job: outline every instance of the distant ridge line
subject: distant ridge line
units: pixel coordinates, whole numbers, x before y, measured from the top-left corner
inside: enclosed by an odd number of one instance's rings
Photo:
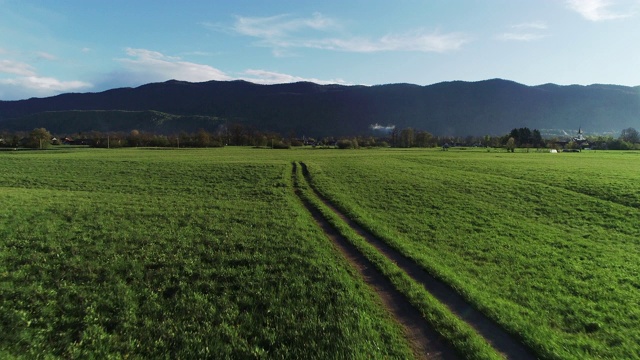
[[[272,131],[284,134],[294,133],[317,137],[379,135],[369,127],[373,124],[394,125],[399,129],[410,127],[442,136],[464,136],[503,135],[514,128],[527,127],[535,129],[581,129],[588,133],[600,133],[618,131],[630,127],[640,127],[640,87],[596,84],[588,85],[566,85],[546,84],[529,86],[502,79],[490,79],[474,82],[458,81],[442,82],[430,85],[400,84],[388,84],[371,86],[334,84],[322,85],[308,82],[262,85],[241,80],[225,81],[211,81],[195,83],[175,80],[146,84],[133,88],[117,88],[95,93],[67,93],[50,97],[13,101],[0,101],[0,130],[32,130],[34,124],[28,117],[51,111],[91,110],[156,111],[177,116],[202,116],[221,119],[229,123],[240,123],[262,131]],[[72,124],[63,122],[58,119],[46,128],[53,132],[73,130]],[[93,128],[93,120],[89,117],[76,122],[83,128]]]

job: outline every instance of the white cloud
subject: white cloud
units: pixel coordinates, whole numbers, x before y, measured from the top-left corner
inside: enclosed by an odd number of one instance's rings
[[[259,18],[237,17],[233,29],[237,33],[259,39],[258,45],[272,48],[275,56],[284,56],[292,53],[284,49],[296,48],[310,48],[349,52],[360,52],[365,53],[391,51],[437,52],[441,53],[456,50],[469,41],[468,37],[461,33],[448,33],[430,32],[423,30],[416,30],[400,34],[396,33],[388,34],[376,39],[365,37],[344,36],[340,37],[332,36],[325,36],[325,32],[339,29],[340,25],[336,21],[315,13],[312,18],[292,18],[287,15]],[[319,31],[323,31],[322,36],[318,36]]]
[[[50,96],[58,93],[74,91],[91,88],[93,85],[87,82],[75,80],[67,81],[61,80],[54,77],[44,76],[38,73],[35,67],[27,63],[18,60],[0,60],[0,95],[3,100],[37,96]],[[36,53],[39,59],[53,60],[56,58],[51,55],[46,53]]]
[[[212,52],[198,51],[191,51],[189,52],[183,53],[184,55],[197,56],[210,57],[215,55],[217,53]]]
[[[504,33],[498,36],[498,38],[502,40],[509,41],[533,41],[541,39],[546,37],[547,36],[542,34],[524,33]]]
[[[126,52],[129,58],[125,58],[117,59],[128,71],[140,74],[144,74],[143,78],[147,79],[147,81],[157,81],[173,79],[194,82],[198,82],[212,80],[230,80],[231,77],[219,70],[208,65],[199,64],[190,62],[183,61],[178,57],[167,56],[159,52],[143,49],[126,48]]]
[[[47,77],[33,75],[29,76],[21,76],[10,78],[0,78],[0,98],[3,100],[15,100],[38,96],[42,97],[55,95],[61,93],[78,91],[82,90],[86,90],[94,86],[90,83],[81,81],[64,81],[51,77]]]
[[[501,34],[496,37],[499,39],[505,41],[522,41],[527,42],[532,41],[539,40],[548,36],[545,32],[548,28],[545,22],[527,22],[510,26],[509,28],[512,30]]]
[[[312,82],[318,84],[347,84],[344,80],[340,79],[324,80],[313,78],[306,78],[280,73],[263,70],[249,69],[243,72],[244,75],[248,75],[248,77],[241,77],[241,79],[255,83],[266,84],[271,84],[286,83],[306,81],[307,82]]]
[[[432,33],[428,33],[420,31],[415,31],[410,33],[398,35],[393,34],[385,36],[376,43],[373,43],[374,51],[392,51],[396,50],[409,51],[436,52],[445,52],[459,49],[464,44],[468,42],[468,38],[463,34],[457,33],[440,34],[436,32]]]
[[[298,82],[306,81],[321,84],[347,84],[343,79],[332,79],[326,80],[315,78],[307,78],[271,71],[256,69],[248,69],[232,75],[207,65],[186,62],[178,57],[168,56],[156,51],[129,48],[125,50],[130,58],[117,59],[124,67],[124,71],[116,71],[109,74],[100,83],[100,87],[109,88],[127,86],[138,86],[146,83],[164,81],[171,79],[193,82],[200,82],[213,80],[222,81],[243,80],[260,84],[272,84]]]
[[[310,29],[319,31],[324,30],[334,29],[338,27],[337,23],[333,20],[325,17],[319,13],[315,13],[311,18],[292,18],[287,15],[280,15],[269,17],[244,17],[238,16],[232,29],[241,34],[264,39],[267,41],[271,39],[279,39],[287,37],[293,33]]]
[[[58,58],[54,55],[44,52],[40,51],[42,52],[36,52],[36,55],[38,59],[42,59],[52,61],[57,59]]]
[[[280,48],[273,48],[272,51],[273,56],[281,58],[284,57],[294,57],[299,56],[298,54],[288,49]]]
[[[392,34],[373,40],[365,38],[354,38],[342,39],[336,38],[300,41],[296,43],[292,42],[283,44],[284,45],[294,47],[302,47],[351,52],[371,53],[374,52],[397,51],[436,52],[441,53],[456,50],[470,40],[464,34],[454,33],[444,34],[415,31],[414,32],[403,34]]]
[[[545,30],[549,27],[543,22],[528,22],[526,23],[522,23],[511,26],[511,28],[518,29],[532,29]]]
[[[0,73],[3,73],[24,76],[35,76],[35,69],[30,65],[26,63],[8,60],[0,60]]]
[[[630,9],[623,11],[617,10],[612,10],[611,7],[616,4],[612,1],[606,0],[567,0],[566,2],[568,7],[572,10],[577,12],[588,20],[597,22],[600,21],[612,20],[630,17],[634,15],[634,12]]]
[[[89,88],[89,87],[93,86],[89,83],[80,81],[63,81],[50,77],[28,76],[10,79],[0,79],[0,84],[12,85],[18,87],[32,90],[43,93],[56,92],[66,92]]]

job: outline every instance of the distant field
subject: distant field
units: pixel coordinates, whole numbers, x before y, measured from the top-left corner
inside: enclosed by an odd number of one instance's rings
[[[545,358],[640,358],[640,187],[640,152],[526,153],[382,149],[376,150],[274,150],[226,147],[218,149],[166,150],[138,149],[98,150],[83,149],[0,152],[0,334],[0,356],[58,357],[281,358],[406,358],[412,355],[399,327],[382,308],[378,299],[329,243],[292,191],[291,162],[305,161],[314,187],[358,223],[454,287],[470,301]]]

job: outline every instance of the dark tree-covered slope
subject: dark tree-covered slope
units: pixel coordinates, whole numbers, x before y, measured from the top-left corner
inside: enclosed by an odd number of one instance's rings
[[[144,112],[153,110],[172,118],[171,126],[146,122],[149,131],[165,132],[198,128],[210,128],[222,123],[242,123],[257,129],[312,136],[341,135],[362,135],[371,133],[371,124],[390,125],[426,130],[436,135],[464,136],[469,135],[503,134],[516,127],[525,127],[541,129],[576,129],[580,126],[590,132],[618,131],[628,127],[640,127],[640,87],[628,87],[612,85],[560,86],[551,84],[528,86],[505,80],[495,79],[477,82],[447,82],[426,86],[406,84],[393,84],[374,86],[319,85],[305,82],[273,85],[260,85],[241,81],[192,83],[176,81],[149,84],[134,88],[120,88],[97,93],[68,94],[17,101],[0,101],[0,129],[15,130],[27,130],[43,126],[53,132],[68,132],[76,127],[83,130],[117,131],[142,127],[133,116],[115,121],[118,116],[95,112],[74,112],[67,116],[64,112],[72,110],[110,110]]]

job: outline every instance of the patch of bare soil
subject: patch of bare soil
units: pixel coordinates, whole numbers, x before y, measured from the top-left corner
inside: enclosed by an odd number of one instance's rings
[[[501,326],[468,303],[465,299],[446,283],[434,277],[416,263],[371,234],[341,212],[325,198],[311,187],[318,198],[356,232],[365,239],[381,253],[394,262],[414,280],[419,283],[436,298],[460,318],[466,322],[482,336],[499,352],[509,359],[533,359],[537,358],[530,349],[515,337],[504,330]],[[300,162],[304,176],[310,185],[309,174],[305,164]]]

